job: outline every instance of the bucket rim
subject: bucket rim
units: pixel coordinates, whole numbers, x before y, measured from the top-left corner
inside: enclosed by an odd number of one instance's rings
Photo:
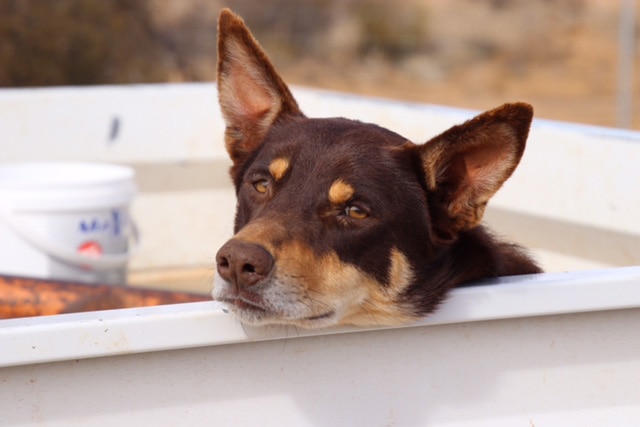
[[[120,183],[133,182],[135,173],[132,167],[118,164],[97,162],[22,162],[20,163],[12,163],[0,164],[0,191],[5,190],[37,191],[60,190],[68,189],[107,186]]]
[[[134,168],[127,166],[108,163],[86,162],[30,162],[20,163],[0,164],[0,210],[10,212],[56,212],[100,209],[115,206],[129,205],[133,200],[137,192]],[[64,170],[65,176],[55,175]]]

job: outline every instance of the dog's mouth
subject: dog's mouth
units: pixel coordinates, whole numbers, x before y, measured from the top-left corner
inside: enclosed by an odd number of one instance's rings
[[[315,321],[327,319],[332,317],[335,315],[335,311],[330,311],[323,314],[313,316],[305,318],[305,320],[310,321]]]
[[[241,295],[237,295],[239,296],[218,298],[216,300],[234,307],[236,309],[242,311],[261,313],[269,313],[269,311],[261,301],[257,301],[256,298],[248,298]]]
[[[275,324],[291,324],[306,327],[313,327],[320,324],[324,325],[333,318],[337,315],[334,309],[320,314],[306,317],[292,317],[284,313],[280,313],[275,310],[269,308],[268,304],[256,297],[248,298],[242,295],[234,295],[236,296],[219,297],[215,300],[227,305],[229,309],[235,313],[241,320],[250,324],[258,325]]]
[[[223,304],[244,323],[257,326],[261,325],[278,324],[284,325],[288,324],[308,328],[325,327],[335,325],[340,312],[339,308],[306,298],[288,288],[283,292],[278,292],[272,287],[268,288],[265,295],[265,287],[257,286],[253,289],[239,289],[227,281],[223,280],[217,275],[212,295],[215,300]]]

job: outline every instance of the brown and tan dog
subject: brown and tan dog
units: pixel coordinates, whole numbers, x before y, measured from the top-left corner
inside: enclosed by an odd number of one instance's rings
[[[538,266],[517,246],[496,240],[480,223],[487,202],[513,172],[523,155],[532,117],[532,106],[522,103],[506,104],[450,129],[420,146],[395,133],[372,124],[340,118],[318,119],[307,118],[253,36],[240,18],[225,8],[219,16],[218,43],[218,85],[220,106],[226,123],[225,144],[233,162],[231,176],[237,192],[236,233],[217,253],[217,271],[212,297],[226,304],[242,321],[252,324],[283,323],[309,328],[346,324],[359,325],[390,325],[413,321],[433,311],[451,288],[481,278],[541,272]]]

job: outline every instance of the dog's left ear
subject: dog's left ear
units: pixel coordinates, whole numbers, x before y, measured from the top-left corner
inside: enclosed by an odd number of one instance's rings
[[[236,166],[243,162],[248,156],[258,148],[269,129],[278,120],[286,117],[303,116],[294,98],[265,53],[249,31],[242,19],[228,9],[223,9],[219,15],[218,26],[218,81],[219,101],[226,126],[225,141],[227,150]]]
[[[462,231],[473,228],[480,223],[488,201],[511,175],[518,164],[523,154],[534,110],[528,103],[507,104],[484,113],[460,125],[455,126],[417,148],[419,153],[429,195],[429,204],[435,237],[442,241],[451,241]]]

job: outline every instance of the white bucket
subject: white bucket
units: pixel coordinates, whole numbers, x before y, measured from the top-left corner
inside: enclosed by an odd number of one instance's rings
[[[100,283],[124,284],[126,280],[126,268],[130,255],[129,242],[132,238],[137,241],[137,234],[129,216],[129,205],[136,192],[133,169],[127,167],[94,163],[25,163],[0,165],[0,274]]]

